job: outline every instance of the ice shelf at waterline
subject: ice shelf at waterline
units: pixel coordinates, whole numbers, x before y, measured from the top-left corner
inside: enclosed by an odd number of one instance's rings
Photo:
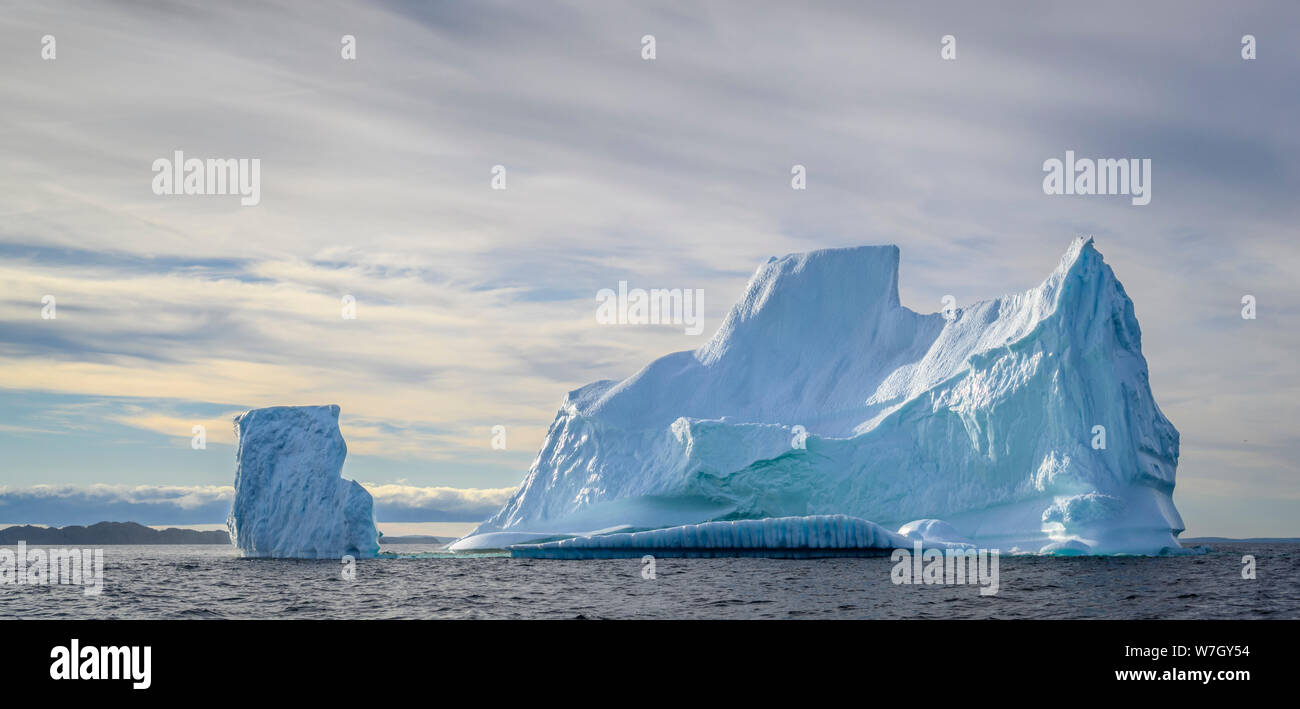
[[[1180,436],[1154,402],[1133,303],[1090,239],[1077,239],[1041,285],[1023,292],[959,307],[951,314],[920,314],[901,306],[897,288],[899,250],[893,246],[867,246],[788,255],[762,264],[712,339],[697,350],[666,355],[623,381],[598,381],[568,393],[524,482],[502,509],[451,549],[497,548],[555,536],[688,525],[714,520],[842,514],[893,527],[915,520],[937,520],[980,547],[1024,551],[1151,554],[1175,548],[1183,523],[1172,501]]]
[[[232,539],[245,557],[338,558],[348,555],[359,558],[376,556],[379,546],[371,496],[359,483],[340,477],[347,448],[338,426],[339,406],[284,406],[250,410],[234,418],[238,439],[234,502],[227,522]]]
[[[891,532],[872,522],[843,515],[819,515],[813,516],[711,522],[630,533],[613,533],[577,537],[535,544],[522,544],[509,546],[511,556],[533,558],[609,558],[632,557],[650,554],[659,557],[724,557],[747,556],[806,558],[845,556],[878,556],[890,554],[894,548],[911,548],[913,543],[924,541],[920,532],[907,535]],[[925,542],[928,546],[942,548],[968,546],[959,542],[941,542],[936,539]]]

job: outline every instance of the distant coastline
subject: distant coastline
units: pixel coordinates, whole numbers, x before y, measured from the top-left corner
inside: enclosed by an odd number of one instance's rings
[[[201,531],[173,528],[158,530],[133,522],[100,522],[89,526],[72,525],[59,528],[25,525],[11,526],[0,530],[0,545],[14,545],[21,541],[31,545],[141,545],[164,544],[231,544],[228,531]]]

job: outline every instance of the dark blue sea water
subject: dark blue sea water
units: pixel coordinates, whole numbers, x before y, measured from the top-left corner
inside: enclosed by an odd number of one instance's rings
[[[106,546],[104,593],[90,598],[73,586],[0,586],[0,618],[414,618],[722,618],[726,619],[991,618],[1300,618],[1300,543],[1216,543],[1206,555],[1162,557],[1001,557],[998,594],[981,597],[978,586],[895,585],[889,577],[893,563],[887,558],[795,560],[761,559],[658,559],[654,579],[643,578],[640,559],[560,561],[491,557],[445,558],[417,554],[435,549],[401,544],[384,548],[403,556],[357,561],[355,581],[343,580],[339,561],[243,560],[228,546]],[[1256,580],[1242,579],[1242,556],[1255,556]]]

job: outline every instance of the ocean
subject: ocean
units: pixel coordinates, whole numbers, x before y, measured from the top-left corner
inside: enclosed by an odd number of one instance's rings
[[[1000,557],[998,593],[980,596],[978,585],[908,585],[892,583],[890,558],[786,559],[657,559],[653,578],[644,578],[641,559],[583,560],[534,560],[499,556],[445,557],[432,546],[396,545],[383,547],[386,557],[356,561],[354,580],[343,579],[343,566],[337,561],[242,559],[228,546],[106,546],[103,593],[88,597],[76,586],[0,585],[0,618],[7,619],[766,619],[1091,619],[1229,619],[1300,618],[1300,543],[1231,542],[1211,544],[1207,554],[1164,557]],[[1242,579],[1244,556],[1254,556],[1256,579]]]

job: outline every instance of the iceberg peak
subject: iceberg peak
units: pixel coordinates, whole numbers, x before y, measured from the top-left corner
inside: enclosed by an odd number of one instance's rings
[[[833,329],[850,330],[871,326],[873,320],[900,308],[898,286],[899,248],[893,245],[828,249],[785,255],[760,265],[750,280],[739,302],[734,305],[711,340],[696,351],[696,358],[707,364],[717,363],[732,349],[755,345],[755,341],[779,336],[799,338],[811,342]]]
[[[1085,257],[1094,257],[1100,259],[1101,255],[1096,248],[1094,236],[1079,236],[1074,239],[1063,255],[1058,270],[1068,271],[1072,265]]]

